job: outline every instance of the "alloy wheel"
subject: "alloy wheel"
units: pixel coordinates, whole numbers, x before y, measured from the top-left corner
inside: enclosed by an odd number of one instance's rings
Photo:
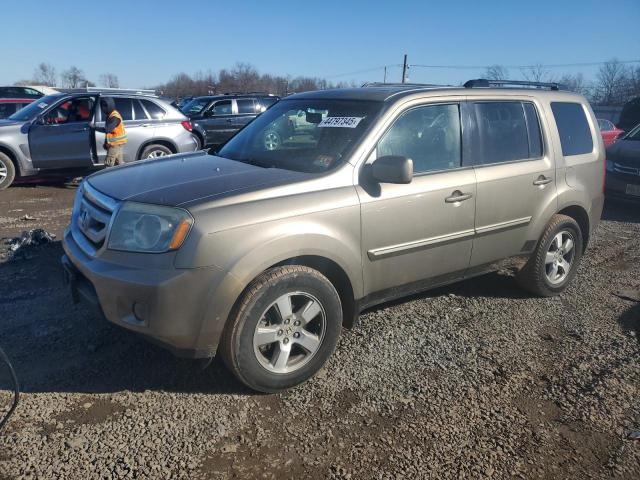
[[[0,183],[4,182],[8,175],[8,168],[6,164],[0,159]]]
[[[314,357],[322,344],[326,329],[326,314],[322,305],[316,298],[306,292],[293,292],[282,295],[265,310],[256,327],[253,338],[254,352],[257,359],[264,368],[271,372],[281,374],[288,374],[300,369]]]
[[[161,150],[154,150],[150,152],[147,157],[149,159],[153,158],[157,158],[167,156],[167,153]]]
[[[269,132],[265,135],[264,142],[265,148],[270,151],[275,150],[279,147],[280,143],[280,139],[277,133],[273,132]]]
[[[555,235],[546,254],[545,261],[545,271],[547,279],[551,284],[555,285],[563,282],[566,278],[571,268],[575,256],[574,241],[574,237],[569,231],[563,230]]]

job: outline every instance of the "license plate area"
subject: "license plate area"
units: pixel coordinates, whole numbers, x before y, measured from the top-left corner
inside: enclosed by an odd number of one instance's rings
[[[640,184],[627,184],[626,187],[626,193],[627,195],[640,196]]]

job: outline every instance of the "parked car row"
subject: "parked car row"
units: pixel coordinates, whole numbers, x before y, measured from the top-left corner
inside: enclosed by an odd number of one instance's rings
[[[91,121],[97,126],[103,126],[105,120],[99,107],[100,89],[87,89],[80,91],[42,96],[0,122],[0,190],[12,184],[16,177],[24,178],[49,174],[74,176],[103,168],[107,152],[104,147],[105,135],[91,128]],[[191,122],[181,112],[156,96],[110,90],[107,95],[114,98],[117,110],[121,113],[127,131],[128,141],[124,149],[124,161],[128,162],[178,153],[195,151],[198,147],[198,142],[192,132]]]
[[[194,133],[198,139],[200,147],[213,147],[222,145],[249,122],[279,100],[278,96],[263,93],[231,94],[195,97],[180,107],[181,111],[191,120]]]

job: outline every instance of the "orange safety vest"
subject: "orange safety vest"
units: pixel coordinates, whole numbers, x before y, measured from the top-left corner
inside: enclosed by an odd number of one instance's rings
[[[115,116],[120,119],[120,122],[111,133],[106,133],[106,142],[108,146],[112,146],[123,145],[127,142],[127,136],[122,117],[117,110],[113,110],[109,116],[109,119]]]

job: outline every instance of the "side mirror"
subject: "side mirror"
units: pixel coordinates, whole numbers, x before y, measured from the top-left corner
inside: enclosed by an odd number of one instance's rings
[[[372,174],[373,178],[382,183],[406,184],[411,183],[413,176],[413,161],[407,157],[396,155],[378,157],[372,164]]]

